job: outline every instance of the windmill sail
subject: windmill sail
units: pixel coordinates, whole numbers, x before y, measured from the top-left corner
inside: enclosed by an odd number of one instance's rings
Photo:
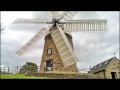
[[[59,11],[51,11],[52,16],[56,17],[60,17],[61,13],[60,15]]]
[[[54,30],[54,28],[51,32],[51,35],[55,44],[59,54],[64,66],[65,67],[69,66],[77,62],[78,62],[78,60],[74,53],[72,48],[69,43],[66,36],[65,35],[65,34],[61,28],[61,26],[60,28],[57,24],[57,29],[59,30]]]
[[[76,15],[77,11],[66,11],[61,14],[57,12],[52,12],[52,15],[55,17],[51,20],[53,21],[49,21],[44,19],[45,20],[39,19],[24,19],[20,18],[16,19],[13,23],[20,24],[18,23],[22,23],[27,24],[25,23],[34,24],[52,24],[49,28],[45,29],[46,28],[42,28],[42,30],[41,30],[27,43],[19,50],[15,53],[21,56],[22,55],[34,46],[40,39],[41,38],[47,33],[51,32],[51,35],[57,49],[60,57],[63,63],[64,67],[67,67],[73,64],[74,64],[80,60],[77,56],[73,50],[73,49],[70,44],[64,32],[68,32],[68,33],[70,32],[87,31],[103,31],[107,30],[107,20],[96,20],[98,19],[94,20],[70,20]],[[62,26],[63,24],[64,26],[64,31],[63,31],[61,27],[58,26],[58,24]],[[50,31],[51,26],[52,28]]]
[[[18,18],[12,23],[15,24],[23,23],[36,24],[50,24],[52,23],[47,20],[49,19],[28,19]]]
[[[39,31],[29,42],[24,45],[21,49],[16,52],[16,55],[17,53],[20,57],[22,55],[34,46],[44,35],[51,27],[50,25],[50,27],[46,29],[45,28],[41,28],[43,29]]]
[[[61,16],[60,20],[70,20],[76,15],[77,11],[65,11]]]
[[[72,32],[83,31],[103,31],[107,30],[107,20],[68,20],[64,22],[66,24],[64,26],[65,30],[63,31],[69,32],[74,31]]]

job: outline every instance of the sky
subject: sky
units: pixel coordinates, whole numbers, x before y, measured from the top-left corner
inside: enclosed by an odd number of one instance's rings
[[[41,39],[39,41],[36,45],[25,54],[22,56],[18,56],[16,53],[17,49],[18,50],[25,44],[40,30],[44,27],[46,28],[49,26],[46,24],[12,24],[13,21],[17,18],[37,19],[47,19],[51,20],[52,15],[50,11],[1,11],[1,21],[4,28],[4,30],[1,34],[1,66],[9,67],[20,66],[24,65],[27,62],[33,62],[40,66],[43,51],[44,43],[44,37]],[[119,50],[120,52],[119,43],[119,12],[117,11],[78,11],[78,13],[74,16],[73,20],[88,19],[106,19],[107,21],[107,31],[103,32],[72,32],[74,50],[77,54],[79,56],[80,62],[77,63],[77,68],[80,69],[85,68],[83,69],[88,69],[93,66],[115,56],[119,59]],[[115,55],[113,54],[116,53]]]

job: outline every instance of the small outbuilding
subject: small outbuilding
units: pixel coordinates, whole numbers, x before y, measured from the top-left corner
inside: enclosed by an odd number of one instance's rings
[[[109,59],[94,66],[90,69],[90,73],[97,75],[99,75],[104,78],[107,79],[120,79],[120,60],[118,58],[114,57],[113,57]]]

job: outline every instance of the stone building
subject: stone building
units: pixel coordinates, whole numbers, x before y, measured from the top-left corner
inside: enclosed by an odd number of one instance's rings
[[[92,74],[99,75],[103,78],[108,79],[120,79],[120,60],[115,57],[113,57],[109,59],[96,65],[92,67],[90,71]]]
[[[45,37],[45,42],[43,52],[41,63],[40,68],[40,72],[51,71],[63,71],[74,72],[78,72],[78,70],[76,64],[76,63],[69,66],[65,68],[64,67],[61,59],[58,52],[53,40],[51,36],[51,33],[48,33]],[[70,33],[65,33],[65,35],[66,35],[69,42],[72,48],[73,48],[73,46],[72,37]]]

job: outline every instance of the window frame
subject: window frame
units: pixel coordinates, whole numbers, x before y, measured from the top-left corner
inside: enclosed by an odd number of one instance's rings
[[[46,60],[46,66],[48,62],[51,65],[51,67],[53,67],[53,59],[48,59],[48,60]],[[46,67],[47,67],[47,66]]]
[[[47,55],[50,55],[52,54],[52,48],[48,48],[47,51]],[[51,50],[50,53],[51,54],[49,54],[49,50]]]

